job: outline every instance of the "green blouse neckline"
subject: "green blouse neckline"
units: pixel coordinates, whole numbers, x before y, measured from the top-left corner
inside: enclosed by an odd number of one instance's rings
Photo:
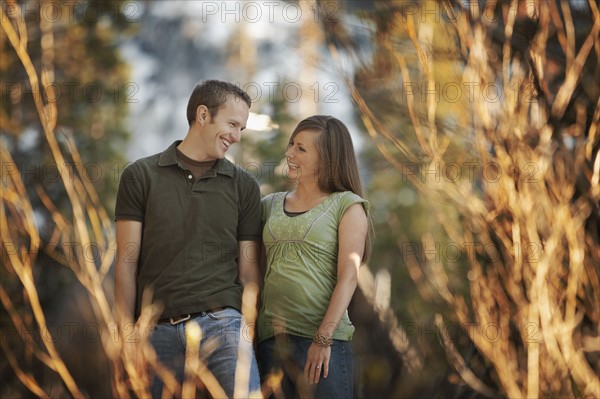
[[[285,205],[285,200],[287,195],[291,192],[287,191],[282,193],[279,200],[281,204],[277,206],[279,212],[289,218],[299,218],[304,216],[312,212],[332,200],[334,196],[341,192],[334,192],[329,195],[322,201],[311,209],[307,210],[300,214],[294,216],[290,216],[286,214]],[[297,212],[287,212],[292,213],[299,213]]]

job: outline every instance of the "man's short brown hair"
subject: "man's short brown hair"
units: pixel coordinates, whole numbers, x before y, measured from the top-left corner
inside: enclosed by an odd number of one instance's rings
[[[204,105],[208,108],[211,118],[216,116],[218,110],[227,100],[227,95],[233,95],[236,100],[244,100],[249,108],[251,105],[251,98],[243,89],[229,82],[214,80],[205,80],[196,85],[189,99],[187,107],[187,119],[190,127],[196,118],[197,109],[200,105]]]

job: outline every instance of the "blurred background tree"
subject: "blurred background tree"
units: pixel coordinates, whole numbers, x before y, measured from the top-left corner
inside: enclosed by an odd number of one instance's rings
[[[121,1],[101,2],[84,1],[77,4],[63,4],[56,2],[25,1],[20,3],[8,2],[3,3],[5,21],[11,18],[22,20],[27,28],[27,49],[34,65],[43,70],[40,94],[47,96],[46,100],[55,103],[60,117],[57,128],[62,135],[73,140],[84,160],[88,180],[100,191],[105,193],[103,205],[110,209],[116,189],[115,174],[108,172],[114,169],[114,161],[123,162],[122,149],[129,136],[126,126],[129,104],[137,99],[134,95],[138,88],[129,78],[129,67],[119,54],[118,46],[124,35],[133,34],[137,27],[128,20],[127,4]],[[10,149],[17,164],[26,166],[23,170],[26,185],[34,189],[36,184],[42,184],[52,200],[58,200],[64,193],[53,193],[49,184],[56,175],[56,167],[77,168],[75,164],[47,166],[48,148],[44,147],[36,109],[33,102],[32,88],[25,70],[20,66],[16,53],[11,47],[7,35],[3,32],[1,39],[2,60],[0,66],[2,77],[2,98],[0,114],[4,144]]]

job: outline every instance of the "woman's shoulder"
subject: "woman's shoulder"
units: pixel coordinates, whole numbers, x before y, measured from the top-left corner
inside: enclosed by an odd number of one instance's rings
[[[265,209],[270,209],[270,208],[274,202],[285,196],[286,192],[274,192],[276,193],[271,193],[265,196],[261,199],[261,204],[264,210]]]
[[[264,203],[267,202],[269,202],[281,197],[281,196],[286,194],[286,192],[274,192],[276,193],[271,193],[264,196],[261,201]]]
[[[366,199],[355,193],[351,191],[343,191],[334,193],[338,202],[343,210],[356,203],[361,203],[365,209],[366,212],[370,207],[369,203]]]
[[[351,191],[342,191],[334,193],[334,195],[337,195],[339,200],[353,202],[368,202],[366,199],[355,193]]]

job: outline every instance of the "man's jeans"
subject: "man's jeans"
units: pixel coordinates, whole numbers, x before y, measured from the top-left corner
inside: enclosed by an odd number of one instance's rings
[[[268,374],[280,370],[284,371],[284,376],[281,387],[286,398],[307,397],[330,399],[336,398],[351,399],[353,395],[353,355],[351,342],[347,341],[334,340],[331,349],[331,356],[329,364],[329,373],[327,378],[323,378],[322,371],[318,385],[309,385],[307,380],[303,376],[308,350],[312,343],[311,339],[291,335],[281,334],[275,338],[271,338],[259,343],[258,349],[261,378],[265,379]]]
[[[183,382],[186,347],[185,327],[188,322],[197,322],[202,331],[202,338],[200,346],[200,353],[201,359],[216,378],[229,398],[233,397],[234,391],[236,369],[240,339],[249,339],[247,333],[240,337],[240,328],[243,320],[240,312],[232,308],[227,308],[214,312],[204,312],[188,321],[173,325],[169,323],[160,323],[156,325],[150,337],[150,341],[156,352],[158,360],[166,367],[173,372],[180,383]],[[252,347],[252,343],[248,343],[252,351],[249,384],[249,392],[260,390],[260,383],[256,361]],[[155,377],[151,390],[153,398],[161,398],[163,385],[162,379]]]

